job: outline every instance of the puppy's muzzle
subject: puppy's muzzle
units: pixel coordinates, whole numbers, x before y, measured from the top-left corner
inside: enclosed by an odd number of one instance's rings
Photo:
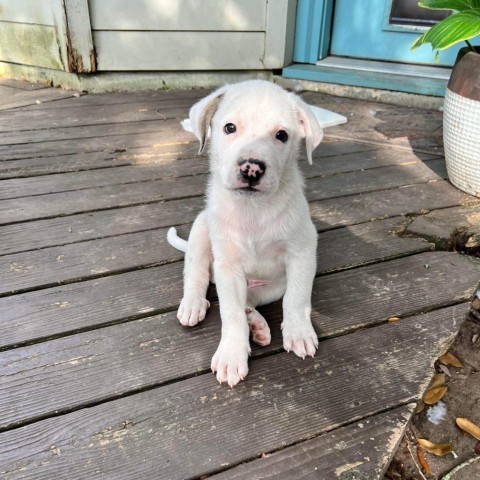
[[[239,179],[244,183],[250,188],[258,185],[266,170],[266,165],[263,161],[255,159],[241,159],[238,161],[239,171]]]

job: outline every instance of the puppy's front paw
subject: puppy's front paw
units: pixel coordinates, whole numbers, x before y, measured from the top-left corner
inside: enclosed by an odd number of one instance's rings
[[[196,325],[205,318],[207,309],[210,307],[209,301],[202,297],[194,298],[190,298],[184,297],[181,302],[180,306],[177,313],[177,317],[180,322],[183,326],[194,326]]]
[[[313,357],[318,346],[318,337],[314,330],[310,320],[304,321],[284,321],[282,324],[283,346],[287,352],[293,351],[298,356],[304,359],[307,355]]]
[[[216,378],[220,383],[227,382],[230,387],[234,386],[246,377],[248,373],[248,357],[250,353],[250,348],[248,344],[244,345],[240,342],[234,342],[222,339],[212,359],[211,366],[212,371],[216,373]]]

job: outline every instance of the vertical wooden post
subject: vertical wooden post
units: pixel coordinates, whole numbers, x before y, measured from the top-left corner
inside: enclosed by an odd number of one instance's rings
[[[93,72],[96,70],[96,62],[93,43],[90,18],[88,4],[88,0],[64,0],[67,23],[68,53],[68,61],[69,71],[80,73]]]
[[[65,70],[69,72],[81,73],[96,72],[96,61],[91,30],[91,25],[88,4],[88,0],[62,0],[59,2],[55,2],[54,11],[56,26],[60,42],[59,46],[63,61]]]

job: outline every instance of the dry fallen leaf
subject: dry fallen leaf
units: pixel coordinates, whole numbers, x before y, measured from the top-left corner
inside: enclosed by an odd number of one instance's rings
[[[463,368],[463,364],[462,363],[456,356],[449,352],[447,352],[439,357],[439,362],[443,364],[443,365],[452,366],[459,368]]]
[[[439,400],[443,398],[448,389],[445,385],[441,387],[437,387],[429,389],[425,394],[423,398],[424,403],[431,405],[436,404]]]
[[[429,465],[420,447],[418,445],[417,447],[417,457],[422,468],[424,469],[425,473],[430,474],[432,473]]]
[[[480,427],[479,427],[475,424],[466,418],[456,418],[456,423],[460,429],[464,430],[463,431],[468,433],[478,440],[480,440]]]
[[[465,245],[465,247],[470,248],[475,248],[479,246],[480,246],[480,235],[478,234],[474,234],[468,239]]]
[[[477,455],[480,455],[480,442],[478,442],[477,445],[476,445],[474,450]]]
[[[451,373],[447,366],[440,364],[439,367],[448,377],[451,377]]]
[[[418,414],[422,412],[425,408],[425,404],[424,402],[420,400],[416,408],[415,413]]]
[[[388,318],[388,322],[396,322],[400,320],[400,317],[397,317],[396,316]]]
[[[429,387],[429,389],[433,389],[432,388],[444,386],[444,385],[446,381],[446,377],[445,373],[438,373],[434,375]]]
[[[435,444],[425,439],[416,439],[421,447],[428,452],[438,456],[442,456],[447,454],[453,452],[453,447],[449,444]]]

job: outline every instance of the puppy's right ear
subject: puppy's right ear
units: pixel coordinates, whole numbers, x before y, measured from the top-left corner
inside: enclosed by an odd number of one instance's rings
[[[190,125],[191,129],[198,139],[200,143],[199,154],[203,152],[206,143],[206,139],[213,115],[217,109],[222,96],[228,87],[227,85],[216,90],[192,106],[189,113]]]

